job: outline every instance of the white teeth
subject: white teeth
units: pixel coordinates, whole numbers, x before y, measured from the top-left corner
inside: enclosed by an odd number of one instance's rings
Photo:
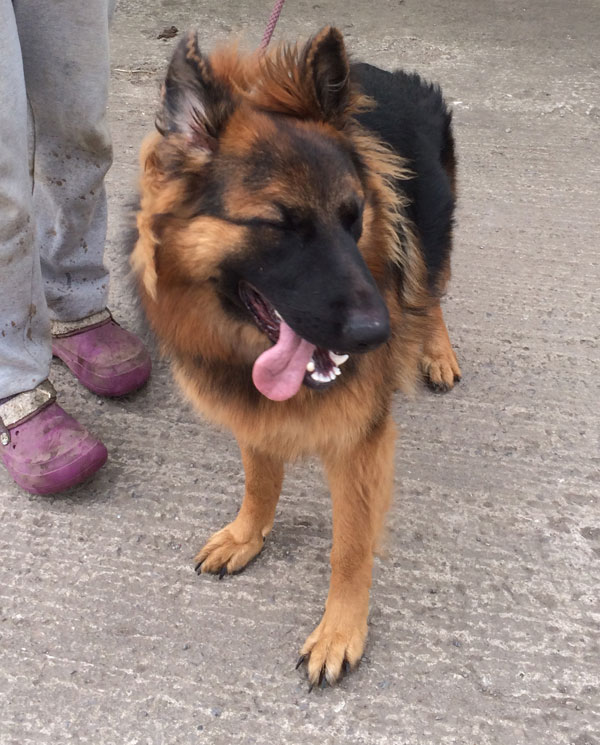
[[[340,366],[345,363],[350,356],[346,354],[342,355],[338,355],[331,351],[328,352],[328,353],[331,360],[336,366]]]
[[[282,317],[279,312],[276,309],[272,309],[274,310],[274,314],[277,319],[281,322],[283,320]]]
[[[341,375],[341,371],[338,366],[334,364],[333,368],[326,372],[322,372],[316,368],[316,364],[312,358],[306,366],[306,370],[313,381],[321,383],[328,383],[334,381],[337,377]],[[329,352],[330,358],[334,356],[341,361],[340,365],[348,359],[348,355],[342,356]]]

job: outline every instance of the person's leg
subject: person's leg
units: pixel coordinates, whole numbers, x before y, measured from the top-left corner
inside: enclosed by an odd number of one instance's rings
[[[54,389],[47,380],[51,356],[50,320],[42,283],[35,209],[32,197],[32,180],[29,165],[28,108],[20,42],[11,0],[0,0],[3,38],[0,48],[0,459],[14,480],[27,491],[40,494],[52,493],[76,485],[95,472],[107,460],[106,448],[56,403]]]
[[[35,145],[33,202],[39,234],[43,279],[51,318],[62,321],[76,321],[106,308],[108,293],[108,274],[103,264],[107,219],[106,194],[103,180],[112,160],[111,140],[106,119],[109,73],[109,44],[108,33],[110,0],[96,0],[82,3],[78,0],[42,3],[25,0],[15,0],[14,6],[21,44],[27,93],[31,105]]]
[[[64,0],[40,4],[27,0],[16,0],[14,5],[21,42],[27,92],[31,104],[35,142],[34,183],[33,200],[39,235],[44,287],[52,321],[53,351],[87,388],[100,395],[119,396],[135,390],[147,381],[151,366],[150,357],[140,341],[113,321],[106,309],[108,293],[108,274],[103,264],[107,219],[107,206],[104,178],[112,159],[111,141],[106,118],[109,72],[109,23],[115,0],[99,0],[83,3],[78,0]]]
[[[48,377],[51,355],[50,323],[43,289],[32,207],[31,180],[29,169],[27,125],[27,101],[20,47],[11,0],[0,0],[0,16],[3,20],[3,37],[0,46],[0,399],[32,389]]]

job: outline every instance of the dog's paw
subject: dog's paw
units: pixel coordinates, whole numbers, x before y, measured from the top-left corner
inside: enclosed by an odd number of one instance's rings
[[[195,570],[198,574],[203,573],[218,573],[221,579],[227,573],[231,574],[241,570],[261,551],[264,541],[262,534],[258,533],[250,537],[235,537],[235,525],[232,523],[213,535],[195,558]]]
[[[451,390],[456,382],[461,380],[461,372],[456,355],[452,347],[448,345],[443,351],[425,351],[421,359],[421,369],[427,383],[431,389],[437,392],[445,392]]]
[[[338,681],[343,672],[347,672],[358,664],[363,654],[367,633],[367,626],[366,621],[362,624],[347,622],[342,618],[332,619],[326,612],[318,626],[307,639],[303,647],[296,668],[306,662],[310,689],[326,682],[332,685]]]

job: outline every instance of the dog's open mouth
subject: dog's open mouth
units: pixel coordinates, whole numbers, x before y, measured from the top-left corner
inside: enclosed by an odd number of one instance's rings
[[[259,329],[265,333],[273,344],[271,348],[258,357],[253,368],[253,381],[258,390],[271,400],[280,401],[286,400],[296,394],[302,384],[318,389],[324,389],[332,385],[341,373],[340,367],[348,359],[348,355],[342,355],[317,347],[296,334],[267,299],[248,283],[241,282],[239,288],[240,297],[254,319]]]

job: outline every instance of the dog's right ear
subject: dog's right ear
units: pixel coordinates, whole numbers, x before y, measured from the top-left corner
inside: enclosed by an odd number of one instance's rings
[[[314,97],[325,121],[334,121],[344,117],[351,98],[350,71],[348,58],[342,34],[336,27],[325,27],[315,36],[311,38],[304,48],[302,56],[305,73],[310,81]]]
[[[197,33],[191,32],[180,41],[171,59],[162,91],[162,109],[157,118],[156,125],[161,134],[177,133],[184,136],[189,143],[201,149],[212,151],[216,148],[217,139],[222,128],[234,109],[234,103],[232,91],[226,84],[215,76],[208,58],[199,51]]]

